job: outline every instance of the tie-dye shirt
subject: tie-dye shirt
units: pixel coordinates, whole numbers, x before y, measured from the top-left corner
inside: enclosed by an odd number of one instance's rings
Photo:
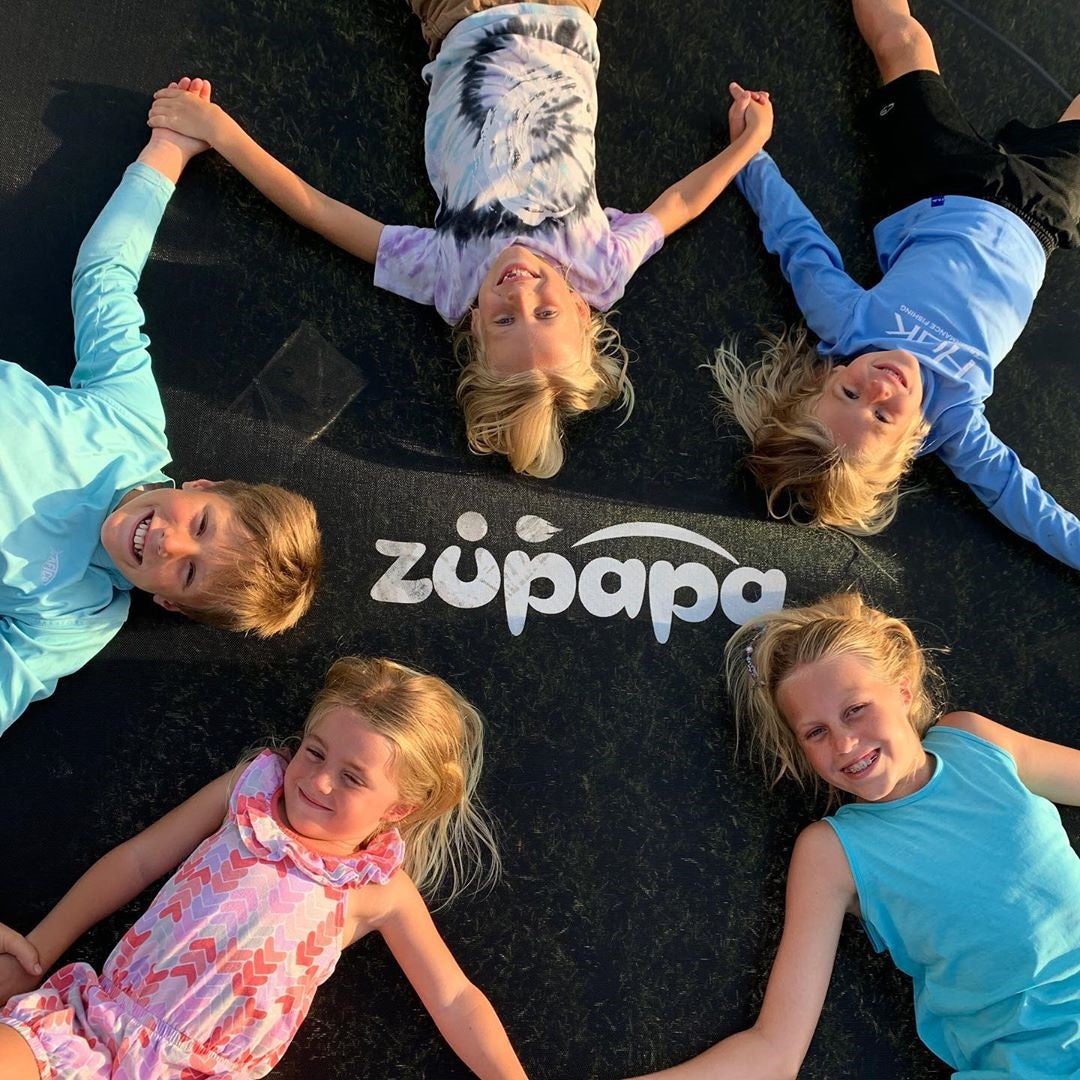
[[[599,65],[595,21],[578,8],[523,3],[496,7],[464,19],[446,36],[438,57],[422,70],[431,88],[425,134],[426,170],[440,201],[434,229],[388,225],[382,232],[376,262],[375,285],[416,301],[434,305],[446,322],[455,323],[467,312],[493,262],[509,245],[520,244],[568,272],[570,282],[594,309],[606,310],[621,297],[629,277],[663,244],[663,230],[655,216],[601,209],[595,190],[596,77]]]

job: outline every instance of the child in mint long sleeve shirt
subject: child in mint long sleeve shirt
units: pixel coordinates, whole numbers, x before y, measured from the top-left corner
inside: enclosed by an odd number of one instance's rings
[[[249,563],[268,545],[263,538],[274,516],[248,506],[260,492],[288,508],[302,522],[289,528],[292,546],[306,551],[287,611],[267,612],[265,622],[295,620],[307,605],[318,566],[318,535],[310,502],[280,489],[196,480],[176,488],[162,470],[169,460],[163,408],[153,374],[136,289],[157,229],[181,170],[202,145],[170,132],[156,132],[136,163],[132,164],[80,247],[72,285],[76,363],[69,387],[50,387],[16,364],[0,360],[0,426],[7,436],[0,469],[0,732],[34,701],[52,694],[59,679],[81,667],[110,641],[127,617],[131,587],[147,589],[166,608],[239,629],[261,629],[237,622],[245,575],[224,569],[236,553]]]

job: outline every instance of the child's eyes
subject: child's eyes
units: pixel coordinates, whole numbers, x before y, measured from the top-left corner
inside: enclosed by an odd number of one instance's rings
[[[858,394],[854,391],[846,387],[843,387],[843,392],[846,397],[852,400],[857,400]]]
[[[362,779],[352,774],[346,773],[344,775],[346,780],[353,786],[364,786]]]
[[[305,752],[313,759],[317,761],[323,761],[323,755],[314,748],[309,746],[305,748]]]
[[[502,317],[497,317],[494,321],[494,325],[503,326],[512,324],[513,318],[509,316],[504,316]]]
[[[190,587],[193,581],[195,574],[195,567],[193,563],[189,565],[185,580],[185,588]]]
[[[877,411],[875,414],[876,419],[882,423],[887,424],[891,423],[890,419],[883,412]]]
[[[854,716],[861,712],[866,707],[864,702],[849,707],[844,714],[849,717]]]
[[[558,313],[557,309],[543,309],[536,313],[538,317],[542,319],[549,319],[557,317]]]
[[[205,532],[207,525],[207,513],[204,511],[199,523],[197,530],[197,535],[201,536]]]

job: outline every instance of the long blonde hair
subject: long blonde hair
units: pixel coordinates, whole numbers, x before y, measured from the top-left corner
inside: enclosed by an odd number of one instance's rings
[[[403,803],[416,807],[394,825],[401,833],[405,848],[404,868],[421,892],[428,896],[445,881],[449,884],[444,896],[447,902],[468,886],[487,887],[497,880],[501,867],[491,823],[475,795],[483,760],[483,724],[479,712],[443,680],[388,659],[345,657],[334,662],[313,702],[304,727],[305,737],[328,711],[346,707],[392,744],[390,769]]]
[[[743,363],[733,341],[717,350],[709,367],[717,384],[723,411],[740,425],[752,444],[744,462],[765,490],[769,515],[796,523],[829,526],[857,535],[873,535],[884,529],[896,514],[902,477],[909,470],[930,426],[922,420],[886,456],[871,462],[838,448],[829,427],[813,414],[833,365],[810,345],[805,326],[763,339],[764,354],[753,364]]]
[[[472,327],[471,312],[455,327],[453,347],[461,367],[456,394],[464,413],[469,446],[476,454],[506,454],[514,471],[539,478],[550,478],[560,471],[565,459],[564,432],[566,420],[616,401],[630,413],[634,403],[634,391],[626,371],[629,355],[605,312],[592,311],[583,332],[582,357],[566,367],[548,370],[530,370],[504,375],[492,371],[486,362],[483,339]]]
[[[807,606],[782,610],[755,618],[736,631],[726,644],[724,661],[727,686],[734,709],[739,740],[748,736],[751,759],[760,762],[770,787],[786,777],[815,788],[820,780],[806,759],[776,700],[780,685],[801,666],[844,654],[855,655],[869,664],[881,680],[894,683],[907,678],[912,697],[908,718],[920,738],[939,716],[943,684],[939,673],[904,622],[869,606],[857,593],[840,593]],[[836,802],[839,794],[830,785],[830,800]]]

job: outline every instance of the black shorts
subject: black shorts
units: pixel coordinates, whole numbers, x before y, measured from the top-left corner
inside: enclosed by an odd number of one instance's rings
[[[1080,247],[1080,119],[1033,129],[1015,119],[1004,126],[991,143],[977,133],[964,116],[938,73],[920,69],[906,74],[879,88],[869,102],[869,121],[872,137],[885,168],[889,213],[934,196],[965,195],[992,201],[1012,210],[1031,228],[1049,254],[1057,246]]]

